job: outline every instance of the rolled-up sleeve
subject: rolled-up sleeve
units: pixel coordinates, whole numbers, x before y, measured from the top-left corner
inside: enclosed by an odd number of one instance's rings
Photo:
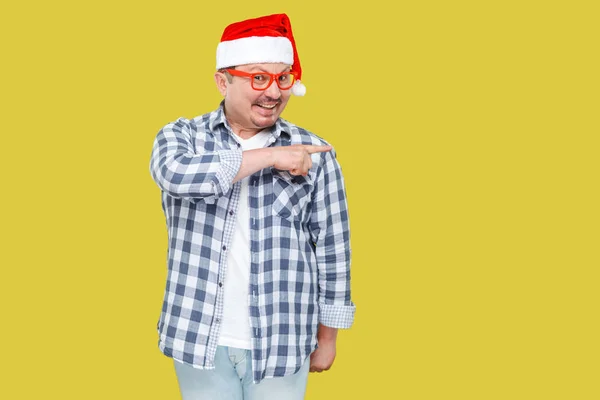
[[[322,154],[323,163],[319,170],[313,200],[313,209],[310,222],[311,234],[316,246],[315,250],[317,262],[319,295],[319,322],[326,326],[337,328],[350,328],[353,323],[356,306],[351,300],[350,274],[351,256],[349,218],[344,181],[340,166],[336,159],[334,150]]]
[[[205,143],[205,140],[196,140],[192,136],[192,129],[188,120],[181,118],[174,122],[169,124],[160,130],[154,142],[151,156],[150,169],[151,176],[161,190],[171,196],[196,202],[201,199],[209,203],[214,203],[217,198],[225,194],[231,189],[233,180],[239,170],[242,160],[242,151],[237,149],[213,150],[214,144],[196,147],[196,143]]]

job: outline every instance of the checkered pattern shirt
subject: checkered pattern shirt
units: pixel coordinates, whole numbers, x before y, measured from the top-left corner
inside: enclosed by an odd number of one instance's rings
[[[222,104],[217,110],[190,120],[182,118],[163,127],[154,140],[149,171],[162,192],[162,204],[168,232],[168,274],[162,309],[158,323],[159,347],[165,355],[197,368],[213,369],[223,313],[223,282],[239,201],[249,201],[251,266],[248,304],[252,331],[252,361],[254,381],[296,373],[317,345],[316,335],[319,322],[333,328],[349,328],[353,322],[355,308],[350,296],[350,239],[348,215],[343,176],[334,151],[312,154],[313,165],[307,176],[294,176],[285,171],[267,168],[250,175],[248,199],[240,199],[240,182],[232,183],[241,165],[242,151],[227,121]],[[280,118],[270,130],[269,146],[285,146],[293,144],[327,145],[323,139]]]

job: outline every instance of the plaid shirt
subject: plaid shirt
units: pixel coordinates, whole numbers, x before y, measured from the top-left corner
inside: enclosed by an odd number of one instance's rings
[[[313,165],[307,176],[292,176],[287,172],[268,167],[250,176],[248,199],[240,199],[240,182],[231,184],[241,165],[242,151],[227,122],[221,105],[216,111],[189,120],[181,118],[160,130],[154,142],[150,166],[151,175],[162,191],[162,204],[168,231],[168,276],[162,309],[158,323],[159,347],[165,355],[198,368],[213,369],[223,312],[223,280],[226,275],[227,257],[232,237],[239,200],[249,202],[251,264],[249,293],[250,323],[252,330],[252,363],[255,383],[270,377],[278,377],[296,373],[315,347],[318,323],[335,328],[348,328],[352,325],[355,309],[350,297],[350,232],[343,176],[334,151],[312,154]],[[269,146],[285,146],[293,144],[327,144],[321,138],[280,118],[270,130]]]

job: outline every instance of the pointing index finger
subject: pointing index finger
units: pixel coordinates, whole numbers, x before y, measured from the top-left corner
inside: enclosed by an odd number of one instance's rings
[[[309,154],[310,154],[322,152],[327,152],[331,150],[332,150],[332,146],[328,145],[306,145],[304,146],[306,150]]]

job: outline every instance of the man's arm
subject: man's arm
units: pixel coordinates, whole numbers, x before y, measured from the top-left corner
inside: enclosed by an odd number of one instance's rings
[[[213,203],[219,197],[228,192],[242,162],[242,151],[238,149],[209,151],[203,148],[195,149],[189,121],[181,118],[175,122],[166,125],[158,134],[154,142],[150,165],[150,171],[153,179],[162,190],[171,196],[192,201],[203,199],[208,202]]]
[[[310,155],[319,152],[326,152],[331,150],[331,146],[299,145],[292,145],[290,146],[270,147],[252,150],[244,151],[241,166],[233,181],[236,182],[258,171],[272,166],[280,170],[290,171],[291,175],[306,175],[312,166],[312,161]]]
[[[313,202],[313,211],[310,222],[311,234],[316,246],[315,250],[317,261],[319,296],[319,328],[317,336],[319,347],[311,357],[311,371],[319,372],[329,369],[334,360],[336,351],[337,328],[349,328],[353,323],[355,308],[350,296],[350,265],[351,257],[349,220],[344,182],[340,166],[335,157],[335,151],[323,155],[323,164],[318,174]]]
[[[189,121],[182,118],[162,128],[154,142],[151,158],[150,171],[154,180],[163,191],[174,197],[195,201],[199,199],[212,203],[219,197],[228,192],[234,183],[260,170],[271,166],[298,175],[305,175],[312,165],[310,155],[317,152],[329,151],[332,147],[326,146],[297,145],[281,147],[271,147],[243,152],[239,149],[208,151],[194,148]]]

